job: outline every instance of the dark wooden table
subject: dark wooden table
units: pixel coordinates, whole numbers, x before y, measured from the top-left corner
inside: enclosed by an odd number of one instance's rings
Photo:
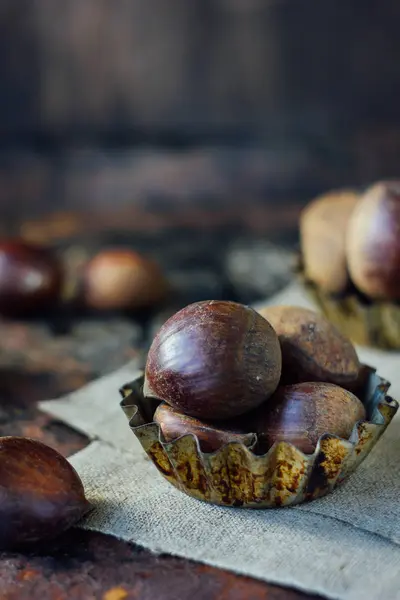
[[[0,553],[0,598],[4,600],[43,599],[72,600],[98,598],[105,600],[142,599],[184,600],[189,599],[226,600],[297,599],[310,597],[300,593],[171,556],[155,556],[139,547],[102,534],[73,529],[51,542],[28,553]],[[114,315],[94,318],[88,315],[65,315],[31,322],[0,321],[0,434],[29,436],[43,441],[67,456],[85,447],[89,442],[84,436],[40,412],[36,402],[76,389],[91,379],[122,364],[147,344],[142,323],[150,318],[139,317],[132,323],[126,316]],[[295,242],[298,212],[297,206],[286,205],[282,210],[258,207],[246,213],[247,229],[243,234],[240,211],[235,215],[193,213],[177,217],[128,213],[120,212],[110,216],[58,215],[36,222],[13,223],[14,232],[22,231],[26,237],[51,243],[62,252],[92,252],[105,243],[127,243],[151,252],[156,238],[159,248],[170,246],[171,234],[183,244],[186,238],[190,248],[197,247],[194,259],[181,248],[178,254],[185,257],[187,268],[193,270],[208,264],[204,254],[220,255],[218,244],[226,245],[227,236],[240,237],[245,248],[247,242],[251,253],[255,237],[263,242],[267,238],[284,240],[290,245]],[[181,290],[180,303],[211,293],[213,284],[218,295],[241,299],[240,287],[228,276],[222,285],[216,277],[205,278],[204,289]],[[107,352],[107,338],[128,330],[129,334],[121,337],[117,353],[114,345],[112,363]],[[92,337],[94,331],[104,343],[93,344]],[[180,237],[176,238],[177,228],[181,230]]]

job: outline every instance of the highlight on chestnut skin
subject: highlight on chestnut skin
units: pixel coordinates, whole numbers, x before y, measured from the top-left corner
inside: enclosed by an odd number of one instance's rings
[[[194,417],[214,420],[231,418],[244,413],[267,401],[276,389],[281,375],[282,357],[278,337],[269,322],[251,308],[235,302],[214,300],[194,303],[180,310],[164,323],[154,339],[148,353],[145,369],[144,394],[168,403],[179,411]]]
[[[52,309],[60,299],[63,282],[63,271],[61,263],[52,251],[46,247],[16,239],[0,241],[0,313],[7,316],[22,316],[46,309]]]

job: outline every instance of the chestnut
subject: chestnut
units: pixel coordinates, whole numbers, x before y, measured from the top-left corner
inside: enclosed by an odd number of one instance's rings
[[[88,262],[84,270],[82,286],[83,303],[91,309],[102,311],[116,311],[120,310],[129,311],[145,308],[149,308],[158,303],[164,298],[167,288],[166,282],[158,265],[151,260],[129,249],[119,248],[102,250]]]
[[[53,308],[60,298],[63,281],[63,270],[60,262],[54,253],[49,248],[20,240],[4,240],[0,242],[0,313],[6,316],[20,316],[30,314],[47,309]]]
[[[360,365],[356,351],[352,343],[332,324],[323,316],[311,310],[295,306],[278,306],[269,306],[259,309],[260,314],[267,319],[277,333],[281,345],[282,355],[282,383],[298,383],[304,381],[323,381],[345,386],[356,381],[358,376]]]
[[[400,300],[400,180],[396,181],[379,182],[369,188],[361,198],[349,221],[347,232],[347,258],[350,275],[357,288],[372,299],[395,300]]]
[[[0,548],[9,548],[37,542],[57,535],[76,523],[89,509],[90,505],[86,499],[82,483],[77,473],[66,459],[56,451],[43,443],[28,438],[18,437],[1,437],[0,442]]]
[[[319,438],[324,434],[329,434],[348,439],[354,426],[357,422],[366,418],[365,408],[361,401],[350,392],[334,384],[315,382],[304,382],[298,384],[279,387],[267,405],[263,405],[247,416],[249,430],[256,430],[261,448],[264,444],[266,451],[276,442],[284,441],[295,445],[298,449],[307,454],[313,454]]]
[[[167,443],[187,434],[193,434],[198,438],[201,450],[204,452],[212,452],[217,450],[229,442],[238,442],[250,447],[255,444],[256,438],[255,434],[240,431],[238,424],[222,422],[217,425],[210,422],[202,421],[179,412],[164,402],[157,407],[153,419],[158,424]]]
[[[349,189],[335,190],[318,197],[307,205],[302,211],[300,217],[300,241],[303,266],[306,277],[313,282],[322,290],[328,293],[337,294],[345,290],[349,282],[349,278],[346,260],[346,227],[352,213],[359,199],[359,195],[356,191]]]
[[[213,420],[230,418],[244,413],[267,400],[277,387],[281,373],[281,351],[277,336],[271,325],[252,308],[230,301],[210,300],[190,304],[176,313],[163,324],[154,339],[149,350],[145,367],[144,395],[166,402],[181,412],[195,417]]]

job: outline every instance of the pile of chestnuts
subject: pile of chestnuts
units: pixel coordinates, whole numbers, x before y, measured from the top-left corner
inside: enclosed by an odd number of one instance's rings
[[[294,306],[268,306],[258,311],[235,302],[214,300],[194,303],[180,310],[164,323],[154,339],[148,353],[144,375],[143,396],[159,401],[153,419],[159,426],[165,441],[170,442],[186,434],[196,435],[202,452],[214,452],[228,442],[239,442],[259,453],[265,453],[278,441],[290,442],[306,454],[314,453],[320,435],[329,434],[348,439],[356,423],[367,418],[365,407],[360,399],[362,369],[352,343],[323,317],[313,311]]]
[[[91,508],[86,498],[83,485],[77,473],[67,460],[55,450],[44,444],[29,438],[8,436],[0,438],[0,549],[18,548],[55,537],[77,523]]]
[[[167,283],[158,265],[151,260],[128,248],[116,248],[104,249],[91,258],[83,261],[72,270],[59,254],[48,247],[20,239],[0,240],[0,315],[8,317],[24,317],[56,311],[67,305],[95,311],[116,311],[131,312],[152,307],[163,301],[167,292]]]
[[[302,260],[306,277],[323,292],[332,295],[344,295],[350,290],[358,292],[371,302],[378,301],[400,302],[400,180],[377,181],[361,193],[350,189],[333,191],[326,193],[310,202],[302,211],[300,219],[300,235]]]

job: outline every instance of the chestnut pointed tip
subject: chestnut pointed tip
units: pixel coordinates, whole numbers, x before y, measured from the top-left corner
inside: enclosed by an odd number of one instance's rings
[[[147,397],[156,398],[152,390],[151,384],[150,384],[146,375],[144,375],[142,390],[144,397]]]

